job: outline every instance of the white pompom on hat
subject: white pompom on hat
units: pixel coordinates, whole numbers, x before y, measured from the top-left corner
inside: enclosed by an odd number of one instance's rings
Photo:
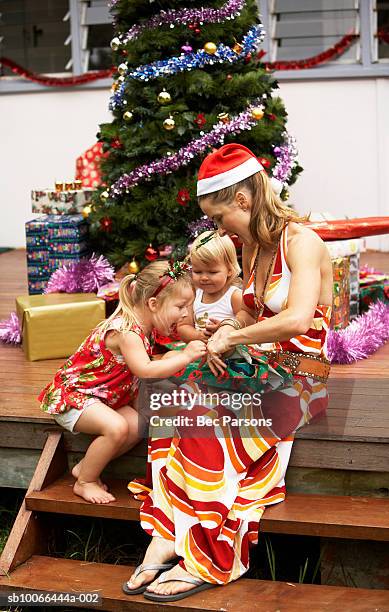
[[[225,145],[209,154],[201,164],[198,175],[197,190],[197,196],[201,196],[207,194],[217,191],[235,184],[264,169],[256,157],[247,147],[234,143]]]

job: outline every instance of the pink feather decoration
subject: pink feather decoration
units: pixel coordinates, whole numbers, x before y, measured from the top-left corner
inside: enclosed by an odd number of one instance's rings
[[[330,331],[328,337],[328,343],[327,347],[330,360],[334,363],[344,364],[348,364],[367,357],[378,350],[389,338],[389,305],[381,301],[378,301],[370,305],[369,310],[355,319],[344,330]]]
[[[108,261],[103,255],[97,257],[94,253],[89,259],[85,258],[77,262],[73,262],[65,264],[56,270],[51,276],[44,293],[56,293],[60,292],[71,293],[82,293],[97,292],[100,287],[114,280],[114,269]]]
[[[15,312],[11,312],[10,316],[6,319],[0,321],[0,339],[2,342],[14,344],[21,344],[21,329],[20,325],[19,320]]]

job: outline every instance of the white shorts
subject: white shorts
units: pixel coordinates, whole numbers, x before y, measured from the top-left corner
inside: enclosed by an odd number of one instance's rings
[[[76,423],[80,417],[84,409],[98,401],[96,398],[90,398],[85,401],[82,409],[78,409],[73,407],[62,413],[53,414],[54,419],[56,423],[74,434],[81,433],[73,430]]]

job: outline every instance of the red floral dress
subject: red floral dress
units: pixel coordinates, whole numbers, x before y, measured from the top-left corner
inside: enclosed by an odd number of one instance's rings
[[[121,321],[119,317],[113,320],[109,328],[102,331],[98,326],[84,341],[78,349],[63,365],[56,373],[52,382],[47,385],[41,392],[38,398],[41,403],[42,410],[49,413],[56,414],[65,412],[71,408],[82,410],[86,404],[97,399],[114,409],[116,409],[128,404],[132,405],[138,393],[139,380],[129,369],[122,355],[113,353],[105,346],[105,337],[108,331],[119,329]],[[138,325],[134,324],[128,333],[136,333],[141,337],[147,353],[151,356],[152,348],[149,340]]]

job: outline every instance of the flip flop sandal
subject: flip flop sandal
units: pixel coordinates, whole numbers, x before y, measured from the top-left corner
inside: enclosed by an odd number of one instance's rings
[[[149,564],[141,565],[137,566],[133,574],[134,579],[141,573],[148,570],[158,570],[158,572],[151,581],[138,587],[139,588],[130,589],[127,585],[128,581],[122,584],[122,588],[123,592],[128,595],[134,595],[144,593],[147,587],[147,585],[154,581],[161,573],[162,570],[167,570],[172,568],[176,564],[172,563],[165,563],[161,564]]]
[[[154,593],[145,589],[143,594],[146,599],[158,602],[171,602],[180,600],[202,591],[219,585],[208,583],[196,578],[192,577],[171,578],[167,577],[166,578],[163,572],[158,579],[158,584],[169,582],[177,582],[175,581],[190,583],[196,585],[193,589],[172,595],[167,595]]]

